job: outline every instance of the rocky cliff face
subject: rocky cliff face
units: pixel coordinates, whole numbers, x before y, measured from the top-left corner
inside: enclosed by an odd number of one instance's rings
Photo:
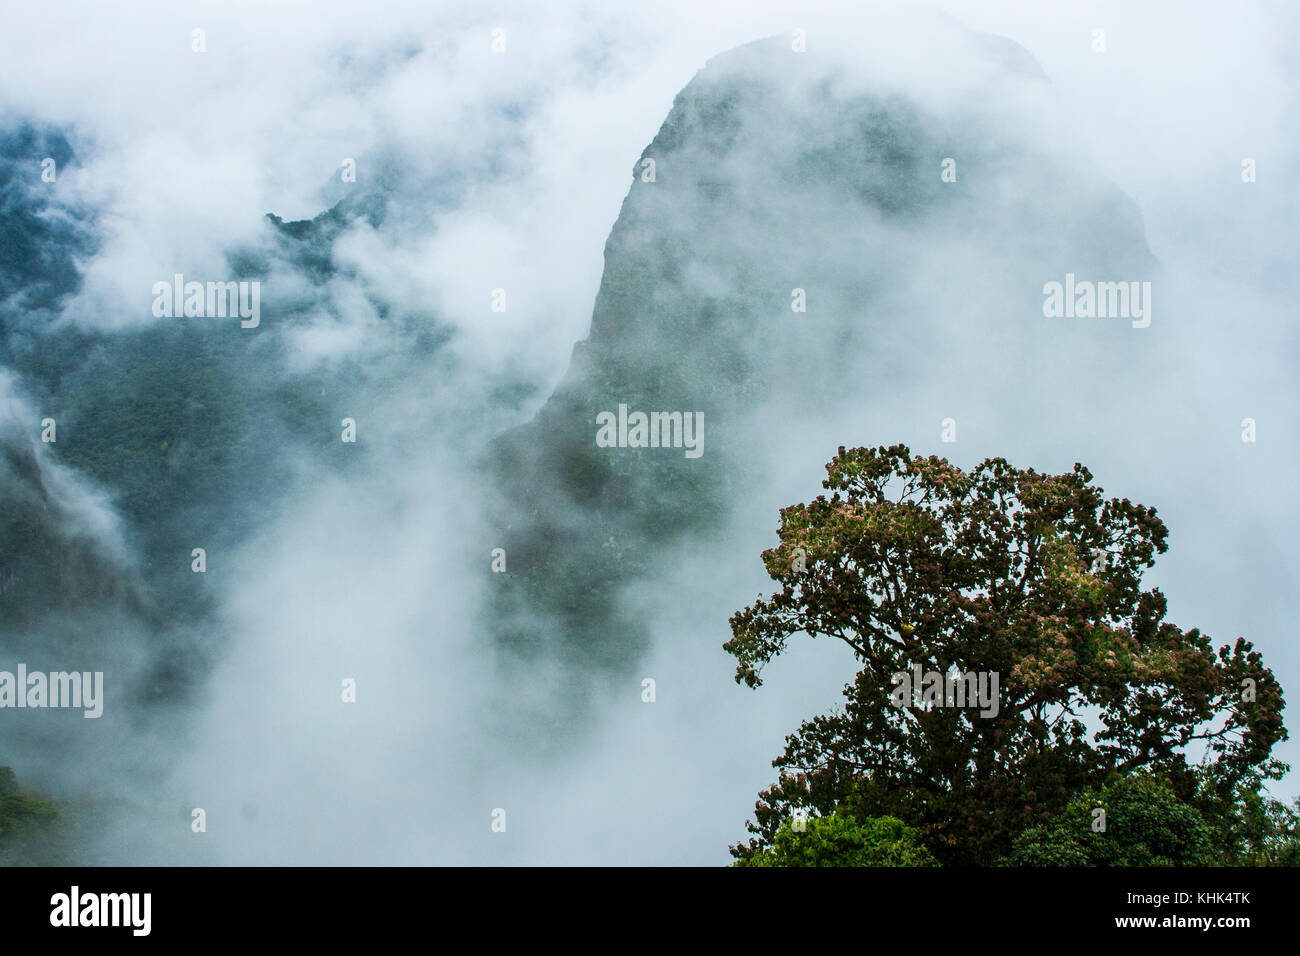
[[[104,506],[84,493],[69,477],[40,459],[34,444],[6,429],[0,449],[0,611],[8,627],[17,633],[54,612],[75,613],[110,607],[143,611],[141,599],[120,550],[122,543],[112,534],[112,518]]]
[[[923,398],[956,384],[998,392],[987,371],[966,365],[965,342],[1003,349],[1006,373],[1023,378],[1024,400],[1043,383],[1032,369],[1073,358],[1080,370],[1115,349],[1112,329],[1043,329],[1042,285],[1069,272],[1118,279],[1148,278],[1155,268],[1135,205],[1089,170],[1085,160],[1052,130],[1069,127],[1040,68],[1022,48],[942,20],[921,37],[878,38],[873,50],[795,54],[788,39],[759,41],[716,57],[682,90],[657,135],[633,167],[633,182],[605,247],[605,268],[587,339],[575,347],[570,371],[534,420],[502,437],[492,456],[516,585],[503,596],[503,639],[523,653],[560,653],[618,670],[645,648],[646,629],[618,595],[649,588],[652,571],[675,546],[711,540],[803,422],[841,415],[868,390]],[[598,447],[598,415],[631,410],[703,412],[704,453],[691,459],[678,449]],[[894,441],[886,421],[841,442]],[[883,64],[869,60],[896,40],[902,51]]]

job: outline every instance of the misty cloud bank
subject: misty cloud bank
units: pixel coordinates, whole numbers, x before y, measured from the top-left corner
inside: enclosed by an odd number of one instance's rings
[[[1020,16],[1009,4],[950,4],[946,13],[835,9],[796,22],[760,6],[718,22],[700,10],[446,9],[436,23],[414,2],[378,19],[341,6],[309,19],[294,5],[150,10],[124,23],[90,5],[18,14],[0,69],[5,252],[0,271],[0,667],[105,672],[105,714],[1,711],[0,764],[56,795],[87,795],[103,818],[90,851],[95,860],[136,863],[724,863],[790,729],[833,703],[854,669],[842,647],[791,647],[756,694],[733,684],[727,617],[769,587],[758,554],[772,545],[780,507],[813,498],[836,447],[901,443],[967,467],[990,455],[1058,473],[1084,461],[1108,493],[1159,507],[1172,547],[1151,573],[1178,624],[1254,641],[1285,687],[1297,673],[1284,598],[1296,573],[1297,512],[1286,482],[1294,467],[1293,189],[1295,66],[1281,57],[1300,20],[1279,6],[1228,23],[1099,7],[1093,19]],[[261,319],[155,317],[151,288],[179,273],[194,280],[259,282]],[[705,452],[600,445],[597,416],[621,408],[703,416]],[[1067,279],[1149,284],[1147,328],[1119,317],[1044,316],[1044,286]],[[1207,62],[1252,73],[1239,97],[1206,86]],[[56,40],[68,48],[58,72],[36,55]],[[1095,25],[1107,27],[1108,52],[1088,50]],[[206,53],[191,52],[191,29],[204,21]],[[1257,159],[1259,180],[1242,183],[1242,158]],[[1242,419],[1256,419],[1258,441],[1242,443]],[[40,180],[43,157],[56,159],[57,181]],[[43,418],[57,420],[57,442],[41,441]],[[205,810],[207,833],[191,832],[193,808]],[[344,418],[356,422],[356,443],[339,441]]]

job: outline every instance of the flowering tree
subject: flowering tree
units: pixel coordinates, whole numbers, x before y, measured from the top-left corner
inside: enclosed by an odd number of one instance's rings
[[[731,850],[742,860],[767,848],[793,808],[892,816],[921,829],[930,848],[945,862],[990,863],[1006,852],[1016,834],[1048,820],[1084,789],[1141,770],[1159,774],[1185,799],[1204,787],[1206,760],[1216,786],[1230,790],[1267,760],[1273,744],[1285,738],[1282,689],[1247,640],[1214,650],[1208,637],[1165,621],[1166,600],[1158,590],[1142,590],[1141,576],[1166,549],[1167,530],[1152,508],[1104,496],[1083,465],[1059,476],[1014,468],[1003,459],[987,459],[968,473],[937,457],[915,458],[902,446],[838,450],[823,484],[833,495],[782,509],[778,545],[761,555],[769,575],[782,589],[733,615],[726,650],[737,658],[736,680],[758,688],[763,668],[796,634],[839,639],[851,648],[860,666],[840,708],[804,723],[787,741],[778,783],[760,795],[750,841]],[[997,707],[955,706],[951,688],[899,693],[901,674],[950,672],[996,679]]]

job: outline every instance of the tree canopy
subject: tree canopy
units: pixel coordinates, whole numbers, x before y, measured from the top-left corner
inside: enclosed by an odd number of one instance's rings
[[[758,688],[764,665],[782,652],[793,635],[835,638],[850,646],[860,666],[839,708],[807,721],[787,739],[779,781],[760,795],[750,842],[731,851],[742,860],[768,848],[795,807],[827,814],[850,804],[866,816],[893,816],[918,829],[942,862],[987,864],[1007,854],[1016,835],[1048,822],[1084,790],[1139,771],[1160,775],[1184,801],[1211,790],[1225,800],[1267,761],[1273,745],[1284,738],[1282,688],[1246,639],[1216,649],[1198,629],[1185,630],[1166,620],[1167,601],[1158,589],[1142,589],[1142,575],[1167,548],[1168,531],[1153,508],[1105,496],[1084,465],[1058,476],[1014,467],[1002,458],[986,459],[967,473],[941,457],[913,457],[906,446],[839,449],[822,484],[832,495],[782,509],[778,545],[761,556],[779,591],[733,615],[726,650],[737,658],[736,681]],[[919,671],[997,675],[998,707],[992,711],[900,698],[897,679],[916,665]]]
[[[802,821],[802,830],[795,821],[787,822],[778,830],[770,848],[737,861],[735,865],[753,867],[818,866],[937,866],[935,859],[919,841],[919,833],[895,818],[883,817],[858,820],[849,815],[836,813],[825,817],[814,817]]]
[[[1010,865],[1031,866],[1147,866],[1208,865],[1213,862],[1210,829],[1198,809],[1179,800],[1159,778],[1146,775],[1121,778],[1099,790],[1091,789],[1072,800],[1051,822],[1028,829],[1015,839],[1011,854],[1004,861]]]

